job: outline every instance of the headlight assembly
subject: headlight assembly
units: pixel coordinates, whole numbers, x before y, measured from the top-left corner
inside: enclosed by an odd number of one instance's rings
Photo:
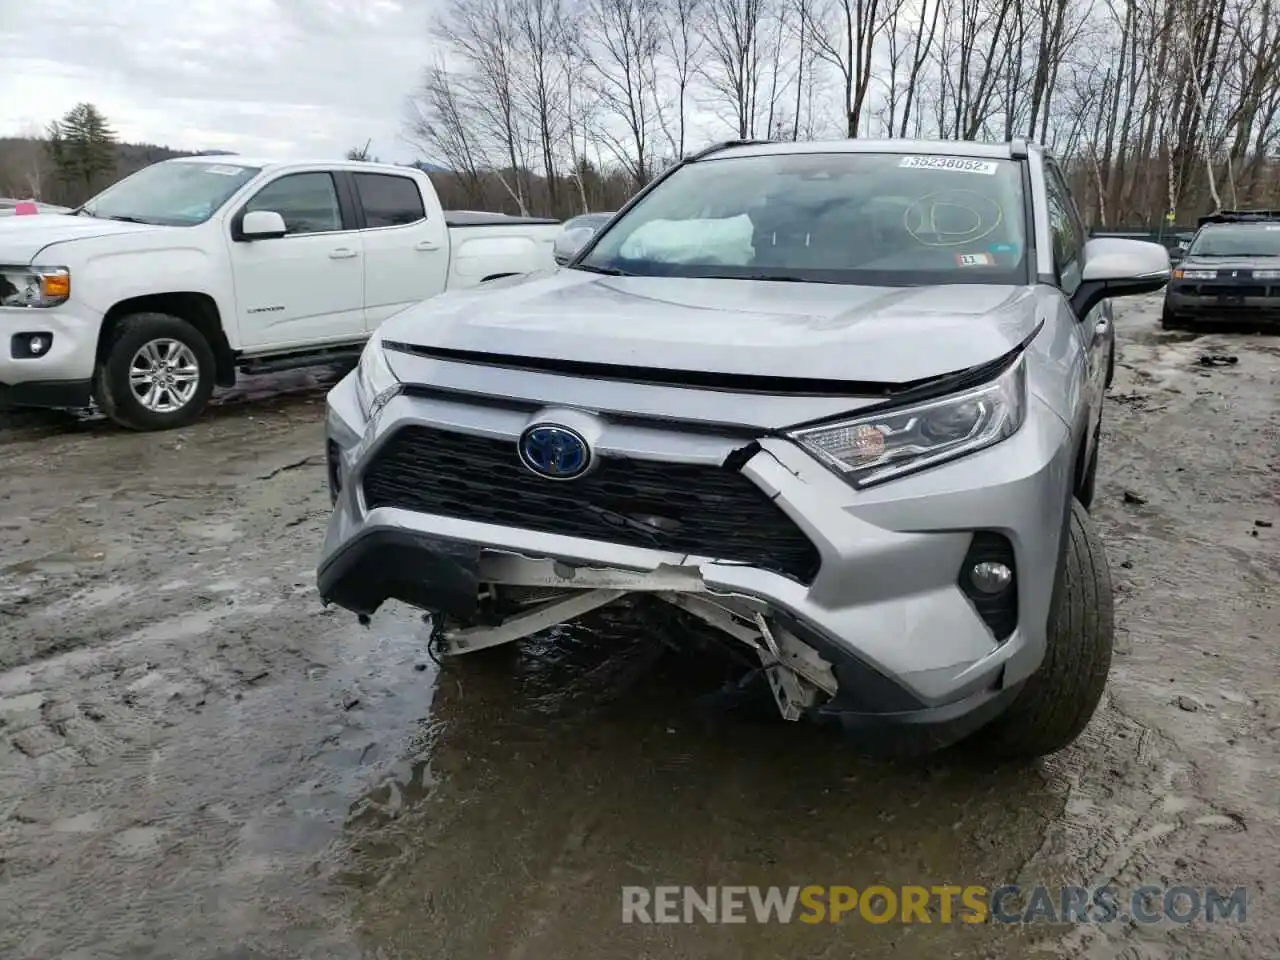
[[[372,418],[401,390],[401,383],[391,369],[384,352],[380,337],[370,337],[362,353],[357,370],[356,385],[357,400],[366,419]]]
[[[0,265],[0,307],[27,307],[36,308],[56,306],[68,300],[70,295],[70,272],[64,267],[12,266]]]
[[[1024,360],[1020,357],[1011,367],[994,380],[979,387],[926,402],[794,431],[788,435],[822,462],[857,487],[870,486],[976,452],[1008,438],[1022,426],[1026,410],[1026,373]]]
[[[1176,269],[1173,274],[1175,279],[1198,280],[1207,280],[1216,279],[1217,275],[1217,269]]]

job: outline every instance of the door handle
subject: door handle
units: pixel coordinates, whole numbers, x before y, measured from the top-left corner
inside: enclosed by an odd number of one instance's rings
[[[358,255],[356,250],[343,247],[332,250],[328,256],[332,259],[342,259],[353,258]]]
[[[433,251],[438,250],[440,245],[437,242],[429,240],[423,240],[414,244],[414,249],[418,251]]]

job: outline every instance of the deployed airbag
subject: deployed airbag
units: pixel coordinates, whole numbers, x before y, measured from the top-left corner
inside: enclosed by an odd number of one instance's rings
[[[706,219],[654,220],[636,229],[621,246],[619,253],[625,259],[654,261],[670,263],[705,263],[740,266],[750,265],[754,257],[753,237],[754,227],[750,217],[744,214],[729,218]]]

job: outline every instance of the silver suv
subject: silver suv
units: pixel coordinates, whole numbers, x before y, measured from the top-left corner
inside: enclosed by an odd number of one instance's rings
[[[368,344],[359,367],[328,395],[329,478],[335,505],[317,577],[322,598],[365,616],[392,598],[432,612],[432,642],[441,654],[462,655],[520,639],[633,593],[648,593],[706,621],[752,652],[784,718],[840,722],[863,746],[915,754],[968,738],[1003,756],[1041,756],[1070,744],[1092,716],[1104,688],[1112,651],[1112,595],[1106,558],[1087,514],[1097,473],[1100,416],[1115,351],[1110,297],[1159,291],[1170,274],[1166,248],[1133,240],[1089,239],[1058,164],[1036,145],[847,140],[828,143],[730,143],[685,160],[639,194],[561,268],[438,297],[389,319]]]

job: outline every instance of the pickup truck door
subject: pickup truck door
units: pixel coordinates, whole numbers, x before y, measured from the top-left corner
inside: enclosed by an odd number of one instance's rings
[[[386,319],[403,308],[443,292],[446,286],[450,251],[449,231],[434,193],[425,177],[372,171],[349,173],[354,198],[358,208],[364,253],[364,329],[371,334]]]
[[[287,173],[265,184],[231,217],[230,251],[241,341],[245,350],[299,347],[363,338],[364,277],[362,241],[350,200],[340,201],[339,182],[330,170]],[[246,211],[267,210],[280,213],[288,229],[287,236],[247,241],[239,237],[238,228]]]

